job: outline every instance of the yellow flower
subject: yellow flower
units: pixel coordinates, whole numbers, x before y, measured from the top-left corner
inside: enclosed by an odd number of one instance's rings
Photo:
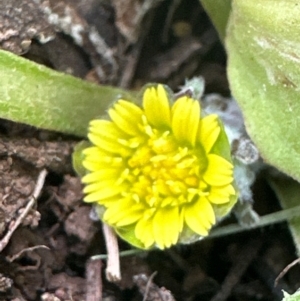
[[[162,249],[167,248],[184,239],[186,235],[206,236],[216,220],[230,211],[236,200],[236,194],[233,184],[233,166],[230,160],[228,141],[217,115],[209,115],[201,118],[200,105],[198,101],[188,96],[182,96],[172,103],[172,97],[163,85],[153,85],[144,90],[142,107],[120,98],[108,111],[109,118],[91,121],[88,136],[93,146],[84,150],[83,166],[90,172],[82,178],[86,202],[96,202],[103,221],[116,229],[119,234],[130,242],[142,248],[158,247]]]

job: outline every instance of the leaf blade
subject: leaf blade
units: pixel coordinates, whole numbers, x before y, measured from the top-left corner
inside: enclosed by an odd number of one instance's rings
[[[40,128],[62,132],[79,136],[85,136],[89,121],[100,115],[105,114],[107,107],[115,100],[120,97],[124,98],[129,97],[130,93],[120,89],[108,86],[99,86],[65,74],[57,72],[46,67],[35,63],[6,51],[0,50],[0,118],[8,119],[13,121],[28,124]]]

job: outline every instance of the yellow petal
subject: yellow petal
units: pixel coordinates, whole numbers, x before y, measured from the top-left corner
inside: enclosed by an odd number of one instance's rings
[[[89,147],[83,150],[83,155],[88,156],[88,155],[93,156],[96,158],[100,158],[104,156],[107,156],[107,152],[101,151],[98,147],[94,146],[90,147]]]
[[[176,101],[172,108],[172,129],[175,137],[178,141],[183,142],[188,142],[190,145],[195,146],[200,119],[200,107],[199,102],[187,96],[183,96]]]
[[[114,227],[120,227],[125,226],[131,224],[135,222],[141,218],[144,207],[142,204],[136,204],[133,200],[129,199],[121,199],[116,203],[114,203],[110,205],[108,203],[108,206],[103,216],[103,220],[109,224]]]
[[[147,219],[143,217],[138,221],[136,226],[135,229],[135,234],[138,239],[144,244],[145,248],[151,248],[149,247],[153,246],[154,242],[153,228],[152,219]]]
[[[107,181],[103,181],[90,184],[88,184],[84,187],[83,192],[83,193],[87,194],[93,192],[102,190],[107,187],[115,185],[116,179],[108,179]]]
[[[106,169],[110,167],[123,167],[123,162],[121,162],[115,158],[107,158],[107,160],[106,161],[104,157],[102,161],[100,160],[95,161],[93,156],[90,161],[90,159],[88,158],[84,159],[84,160],[82,163],[83,167],[87,170],[91,172],[97,171],[101,169]]]
[[[129,188],[128,187],[128,186],[124,184],[122,185],[112,185],[106,186],[94,192],[87,194],[84,199],[85,202],[99,202],[101,205],[101,200],[112,197],[119,194],[123,191]]]
[[[145,112],[145,114],[150,124],[156,127],[170,127],[171,123],[171,119],[170,104],[167,92],[163,85],[159,84],[157,88],[153,87],[150,87],[145,90],[143,97],[143,105]]]
[[[186,223],[191,230],[198,234],[202,236],[206,236],[211,227],[215,222],[215,215],[212,207],[206,197],[200,197],[200,199],[192,204],[187,205],[183,207],[184,213],[184,218]]]
[[[235,191],[232,185],[227,185],[219,187],[212,186],[208,197],[209,201],[214,204],[222,204],[226,203],[230,201],[230,197],[231,195],[235,195]]]
[[[142,110],[137,107],[137,106],[129,102],[122,100],[120,100],[116,103],[115,103],[114,107],[108,110],[108,113],[111,119],[119,129],[128,134],[132,136],[141,135],[141,133],[139,130],[138,124],[140,124],[142,119]]]
[[[96,203],[95,205],[96,211],[97,213],[97,208],[103,208],[103,206],[105,207],[112,206],[112,204],[117,204],[117,203],[120,199],[120,195],[116,195],[114,196],[109,198],[103,199],[101,201],[101,205],[100,203]],[[101,219],[103,215],[102,213],[101,217]],[[102,209],[103,211],[104,214],[104,209]],[[99,209],[98,210],[99,212]]]
[[[153,218],[153,230],[154,238],[155,242],[160,249],[168,248],[174,244],[178,241],[179,233],[180,221],[179,214],[179,210],[178,206],[172,207],[167,207],[158,209]]]
[[[206,152],[208,154],[215,143],[220,133],[220,128],[217,115],[213,114],[211,114],[201,119],[201,121],[198,134],[198,142],[202,145]]]
[[[141,121],[141,116],[144,114],[142,109],[140,107],[133,103],[132,102],[120,99],[117,103],[120,106],[116,107],[116,108],[121,115],[122,113],[122,115],[135,123],[137,123]]]
[[[114,179],[117,180],[120,175],[122,171],[121,169],[111,168],[104,168],[93,172],[86,175],[81,179],[82,183],[88,183],[105,181],[110,179]]]
[[[210,229],[211,226],[216,223],[216,221],[215,214],[211,205],[206,196],[201,196],[197,202],[195,203],[194,208],[195,209],[199,219],[201,219],[208,229]]]
[[[131,209],[127,214],[123,214],[125,215],[116,223],[116,227],[122,227],[127,226],[131,224],[135,223],[140,219],[142,215],[142,211],[140,210],[135,210]]]
[[[87,170],[94,171],[99,170],[103,168],[105,169],[108,167],[121,167],[124,165],[123,160],[121,156],[114,156],[111,154],[102,150],[101,151],[99,147],[89,147],[82,152],[85,157],[83,161],[83,165]]]
[[[119,137],[116,137],[116,140],[108,140],[98,135],[91,133],[89,133],[88,136],[89,140],[94,144],[100,148],[101,150],[114,154],[119,154],[124,157],[128,156],[130,155],[132,151],[131,149],[124,146],[119,143],[118,144],[117,138]]]
[[[89,132],[97,135],[104,138],[114,140],[118,138],[126,139],[128,136],[122,131],[118,129],[114,123],[108,120],[97,119],[90,122],[89,131]]]
[[[110,220],[113,219],[118,212],[123,212],[123,211],[125,207],[125,210],[128,205],[128,199],[126,198],[122,198],[120,197],[117,202],[114,202],[110,204],[108,204],[103,216],[104,221],[110,224],[114,223],[115,221]]]
[[[223,186],[232,183],[233,179],[233,166],[230,162],[219,156],[214,154],[209,154],[207,157],[208,161],[208,165],[206,170],[203,176],[204,181],[210,185],[215,186]]]
[[[91,172],[92,172],[96,171],[100,169],[109,167],[109,165],[104,162],[97,162],[86,159],[82,162],[83,167],[87,170]]]

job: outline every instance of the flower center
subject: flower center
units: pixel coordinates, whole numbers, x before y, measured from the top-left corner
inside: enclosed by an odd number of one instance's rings
[[[207,166],[207,160],[202,146],[191,149],[188,146],[182,145],[176,141],[171,131],[167,130],[163,131],[147,127],[146,131],[147,137],[143,143],[134,149],[132,155],[127,162],[128,168],[125,177],[130,183],[130,191],[123,193],[126,196],[130,196],[137,202],[144,202],[150,207],[155,207],[176,206],[195,200],[199,195],[204,193],[206,186],[202,179],[202,175]]]

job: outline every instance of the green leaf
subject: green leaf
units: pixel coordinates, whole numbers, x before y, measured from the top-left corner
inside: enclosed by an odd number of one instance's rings
[[[232,158],[231,154],[229,141],[223,125],[221,121],[219,120],[218,119],[218,124],[220,128],[220,132],[218,137],[216,141],[211,150],[211,154],[212,153],[216,154],[222,157],[228,161],[232,163]]]
[[[230,12],[232,0],[200,0],[201,3],[210,17],[213,23],[217,30],[222,41],[224,40],[226,29],[227,24]]]
[[[85,140],[80,142],[74,147],[74,150],[72,154],[72,165],[75,171],[79,177],[83,177],[87,172],[83,165],[83,160],[84,158],[83,151],[87,148],[91,146],[91,143]]]
[[[299,18],[300,12],[299,0],[277,0],[275,5],[273,0],[256,1],[252,0],[237,0],[232,2],[232,9],[227,31],[226,43],[228,56],[228,73],[231,89],[241,108],[244,116],[247,130],[252,139],[258,147],[265,161],[296,179],[300,182],[300,141],[299,137],[300,119],[300,67],[300,38],[299,34],[300,28]]]
[[[85,136],[88,124],[91,119],[104,114],[108,106],[120,96],[132,98],[129,93],[117,88],[106,86],[99,86],[62,73],[57,72],[0,49],[0,118],[12,120],[45,129],[53,130],[80,136]]]
[[[300,292],[297,292],[292,295],[288,294],[287,292],[283,291],[284,297],[282,300],[283,301],[300,301]]]
[[[271,176],[268,180],[271,186],[275,192],[280,202],[283,209],[294,208],[299,205],[300,185],[299,183],[289,178],[282,177],[276,178]],[[298,256],[300,256],[300,215],[299,217],[295,217],[288,222],[289,228],[291,232],[297,252]]]
[[[143,243],[138,239],[137,238],[135,234],[135,225],[131,225],[126,227],[120,228],[115,228],[116,233],[124,240],[130,244],[137,248],[146,250]]]

